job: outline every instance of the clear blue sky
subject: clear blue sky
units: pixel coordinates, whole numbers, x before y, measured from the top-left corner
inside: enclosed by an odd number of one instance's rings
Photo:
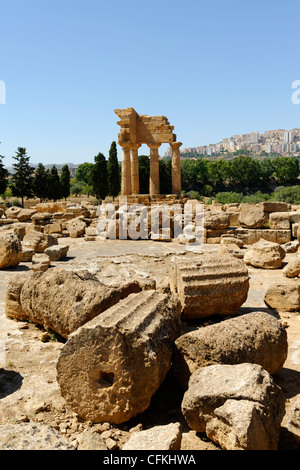
[[[246,133],[256,130],[262,132],[269,129],[300,127],[300,106],[291,103],[292,82],[300,79],[299,46],[299,30],[300,5],[298,0],[184,0],[121,1],[77,0],[11,0],[0,2],[0,80],[6,83],[6,104],[0,104],[0,154],[5,156],[4,163],[9,166],[18,146],[26,147],[32,163],[57,163],[93,161],[95,155],[101,151],[107,156],[112,141],[117,139],[119,129],[114,108],[133,107],[142,114],[167,116],[184,148],[217,142],[236,133]]]

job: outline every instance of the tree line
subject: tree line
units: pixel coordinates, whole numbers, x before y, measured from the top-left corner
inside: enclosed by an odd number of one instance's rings
[[[194,191],[198,191],[201,195],[210,197],[219,192],[233,191],[237,191],[243,194],[250,194],[259,191],[272,192],[278,187],[296,185],[299,183],[299,160],[295,157],[290,157],[280,156],[273,158],[266,158],[259,160],[249,156],[240,155],[230,160],[219,159],[215,161],[211,161],[204,159],[190,160],[192,159],[183,160],[181,165],[182,181],[182,187],[185,192]]]
[[[79,165],[74,181],[72,180],[68,165],[63,165],[60,176],[55,164],[51,169],[46,169],[42,163],[39,163],[36,169],[30,164],[30,158],[27,154],[26,148],[19,146],[14,157],[15,163],[13,163],[13,174],[10,176],[8,171],[4,166],[3,161],[4,157],[0,155],[0,194],[5,196],[8,191],[11,196],[21,198],[23,207],[25,198],[38,197],[41,201],[52,200],[66,199],[72,194],[78,195],[77,186],[84,185],[85,195],[89,192],[94,195],[99,201],[110,195],[116,197],[120,192],[120,170],[117,155],[117,149],[116,142],[112,142],[107,161],[104,155],[101,153],[94,157],[94,163]]]
[[[26,148],[19,147],[14,158],[17,162],[13,164],[14,171],[11,178],[1,161],[5,158],[0,156],[0,194],[5,194],[8,187],[12,195],[21,198],[24,206],[24,198],[36,197],[42,200],[52,200],[67,199],[71,194],[76,195],[82,194],[95,196],[99,202],[109,196],[115,197],[119,195],[121,190],[121,166],[118,160],[116,142],[112,142],[107,160],[102,152],[94,157],[94,163],[83,163],[77,167],[75,178],[71,179],[70,172],[68,165],[63,166],[60,176],[55,165],[50,169],[46,169],[44,165],[40,162],[35,170],[30,164],[30,159],[27,155]],[[196,192],[202,196],[211,197],[221,193],[234,191],[244,195],[253,194],[258,191],[273,192],[276,188],[290,186],[299,184],[299,162],[297,158],[280,156],[259,160],[247,155],[240,155],[230,160],[221,159],[212,161],[205,159],[182,159],[181,164],[182,190],[186,193]],[[159,159],[160,187],[161,194],[170,194],[172,190],[172,177],[171,158]],[[149,194],[150,158],[146,155],[139,155],[139,166],[140,194]]]

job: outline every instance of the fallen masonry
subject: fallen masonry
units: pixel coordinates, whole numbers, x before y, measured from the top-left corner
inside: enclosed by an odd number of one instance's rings
[[[117,424],[124,422],[142,412],[149,406],[152,396],[158,389],[170,368],[172,356],[172,344],[181,333],[181,325],[176,308],[166,295],[153,291],[145,291],[131,295],[81,327],[69,336],[68,340],[61,350],[57,366],[57,379],[63,396],[70,407],[74,411],[82,418],[97,423],[105,421]]]
[[[227,450],[277,450],[281,423],[284,413],[284,396],[282,391],[275,383],[270,374],[257,364],[246,363],[235,365],[213,365],[197,369],[191,376],[188,389],[185,393],[182,403],[182,411],[190,427],[198,432],[206,432],[207,436]]]
[[[140,285],[135,281],[125,283],[117,288],[111,288],[103,284],[94,276],[86,271],[74,272],[65,270],[59,267],[55,267],[45,272],[37,272],[29,276],[25,276],[16,283],[14,277],[7,287],[6,308],[6,314],[11,317],[22,318],[49,328],[66,339],[72,332],[122,299],[132,293],[140,292]]]
[[[175,341],[174,370],[183,388],[187,389],[189,377],[197,368],[215,364],[233,364],[248,363],[259,364],[272,375],[279,371],[283,366],[286,360],[288,348],[287,334],[280,321],[268,313],[262,312],[254,312],[235,317],[204,327],[194,326],[194,329],[183,334]]]
[[[9,219],[1,219],[1,239],[7,240],[0,247],[11,267],[23,262],[28,263],[48,256],[52,264],[64,259],[59,268],[51,266],[44,272],[31,272],[33,265],[20,266],[20,271],[7,285],[5,309],[7,318],[40,325],[63,336],[57,367],[57,386],[66,405],[81,422],[117,426],[138,418],[149,409],[152,400],[170,372],[186,393],[182,408],[186,423],[192,430],[196,429],[186,410],[186,400],[193,395],[193,382],[207,371],[205,386],[211,390],[217,405],[208,409],[201,394],[193,397],[193,413],[204,422],[201,428],[210,440],[224,449],[277,449],[284,402],[273,378],[284,366],[287,355],[287,337],[280,318],[281,312],[297,314],[300,310],[297,225],[300,220],[299,212],[286,205],[260,205],[258,210],[249,211],[256,220],[238,223],[242,206],[206,206],[205,243],[220,244],[212,254],[201,253],[192,257],[176,255],[169,264],[170,271],[164,271],[164,282],[151,276],[139,281],[121,279],[119,264],[112,265],[119,280],[109,286],[102,283],[102,273],[96,276],[87,271],[61,269],[75,237],[91,243],[99,237],[95,208],[58,206],[47,204],[27,213],[11,210]],[[276,270],[273,287],[265,288],[266,312],[253,307],[241,314],[240,308],[248,298],[253,270],[263,274]],[[154,427],[127,436],[128,446],[151,447],[151,440],[160,450],[168,439],[173,443],[171,427],[165,426],[160,438]],[[179,239],[173,239],[176,225],[181,220],[181,214],[171,212],[170,229],[162,227],[162,218],[158,217],[159,240],[170,241],[172,247],[180,243],[192,244],[195,240],[192,229]],[[81,434],[76,447],[95,446],[112,449],[127,446],[108,437],[96,440],[97,434],[85,442]],[[141,221],[146,220],[147,235],[152,234],[149,213],[144,219],[131,214],[127,221],[132,233],[141,229]],[[227,384],[239,391],[246,376],[249,387],[243,394],[225,393]],[[290,420],[292,432],[298,434],[298,406]],[[208,382],[210,367],[222,366],[222,373],[212,374]],[[294,259],[287,257],[290,263],[282,270],[287,253],[295,253]],[[122,216],[123,209],[120,205],[116,217]],[[23,442],[20,435],[13,445]],[[32,446],[38,433],[32,433]],[[15,249],[9,248],[11,241],[15,242]],[[260,250],[254,245],[261,239]],[[253,398],[261,390],[260,399]],[[234,372],[236,366],[240,366],[239,373]],[[106,239],[104,227],[102,241]],[[255,266],[254,257],[260,266]]]
[[[183,258],[174,257],[171,264],[170,281],[171,291],[177,294],[183,319],[192,319],[217,315],[234,315],[247,298],[249,287],[249,275],[248,270],[245,264],[242,260],[229,256],[201,255],[197,261],[192,264]]]

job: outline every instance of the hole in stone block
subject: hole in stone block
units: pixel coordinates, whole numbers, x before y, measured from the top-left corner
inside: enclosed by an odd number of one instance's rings
[[[94,390],[92,391],[96,391],[100,388],[108,388],[112,386],[114,381],[114,373],[110,372],[105,372],[97,369],[97,370],[94,369],[89,372],[89,379],[91,387]]]

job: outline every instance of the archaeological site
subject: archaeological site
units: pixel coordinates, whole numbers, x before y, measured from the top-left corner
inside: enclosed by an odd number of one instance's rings
[[[89,198],[43,202],[27,200],[24,207],[0,205],[0,450],[196,451],[211,450],[300,450],[300,228],[300,207],[282,202],[207,204],[182,194],[180,168],[180,146],[172,126],[165,116],[140,115],[132,108],[116,110],[120,128],[118,143],[122,149],[121,192],[118,197],[104,199],[97,205]],[[160,194],[158,147],[166,143],[170,145],[172,156],[172,194]],[[150,171],[149,194],[139,194],[138,148],[146,144],[150,150]]]

